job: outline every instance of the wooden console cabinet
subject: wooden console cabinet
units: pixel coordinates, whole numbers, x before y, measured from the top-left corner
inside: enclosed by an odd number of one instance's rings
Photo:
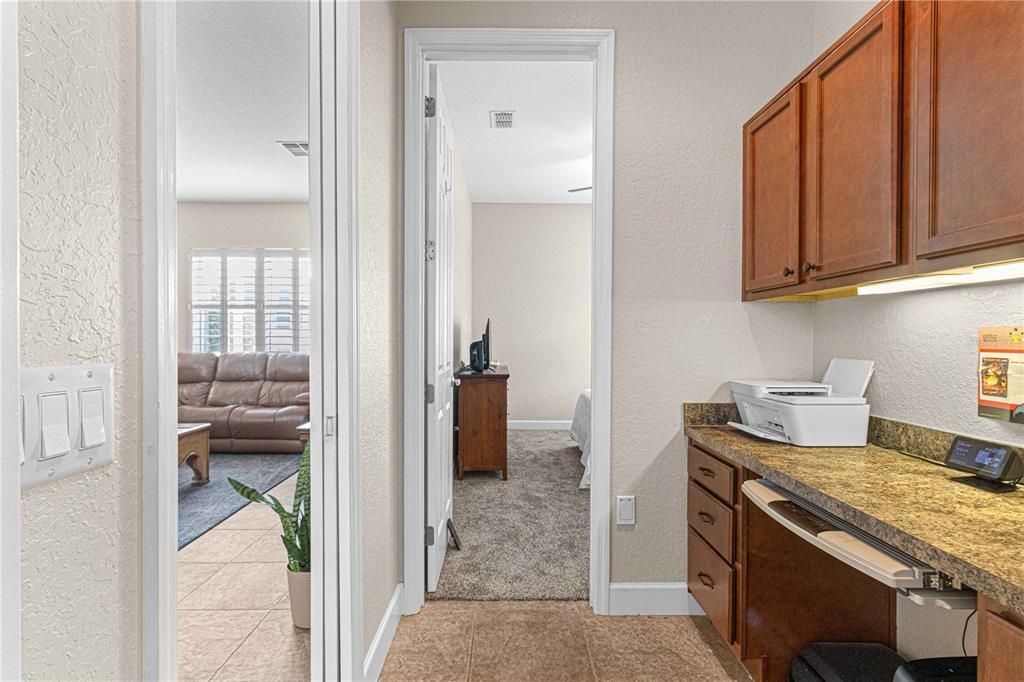
[[[508,389],[509,371],[507,366],[499,365],[481,373],[465,373],[457,375],[457,385],[455,395],[455,432],[454,436],[457,477],[461,481],[465,471],[501,471],[503,480],[507,480],[507,449]]]

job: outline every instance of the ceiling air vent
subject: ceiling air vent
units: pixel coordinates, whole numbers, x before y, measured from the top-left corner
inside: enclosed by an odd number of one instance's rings
[[[514,110],[492,110],[490,113],[490,127],[496,129],[509,129],[513,128]]]
[[[279,141],[276,142],[289,152],[296,157],[308,157],[309,155],[308,148],[310,143],[303,141]]]

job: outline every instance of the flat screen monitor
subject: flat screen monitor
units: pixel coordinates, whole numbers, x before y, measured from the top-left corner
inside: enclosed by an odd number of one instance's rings
[[[482,338],[483,346],[483,363],[485,368],[489,368],[491,364],[491,346],[490,342],[491,338],[491,328],[490,319],[488,319],[486,324],[485,331]]]

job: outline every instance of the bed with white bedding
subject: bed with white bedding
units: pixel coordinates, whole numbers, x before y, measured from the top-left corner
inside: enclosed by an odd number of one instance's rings
[[[591,465],[590,461],[591,449],[591,390],[588,388],[581,393],[578,399],[570,429],[570,435],[576,442],[581,450],[581,462],[585,468],[579,487],[580,489],[590,488],[591,480]]]

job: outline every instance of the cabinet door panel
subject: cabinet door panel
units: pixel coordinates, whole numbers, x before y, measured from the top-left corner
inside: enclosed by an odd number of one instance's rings
[[[1001,682],[1019,678],[1024,665],[1024,619],[1020,614],[1008,610],[992,600],[980,595],[978,602],[978,679],[982,682]]]
[[[1024,2],[989,2],[933,1],[915,6],[914,26],[917,48],[914,114],[914,216],[917,256],[927,258],[989,245],[1024,239]]]
[[[744,129],[744,291],[760,291],[799,283],[800,195],[800,86],[796,85]]]
[[[807,91],[809,139],[808,178],[812,185],[809,195],[804,269],[812,279],[821,279],[898,263],[899,209],[900,51],[900,6],[891,2],[825,58],[809,75]]]

